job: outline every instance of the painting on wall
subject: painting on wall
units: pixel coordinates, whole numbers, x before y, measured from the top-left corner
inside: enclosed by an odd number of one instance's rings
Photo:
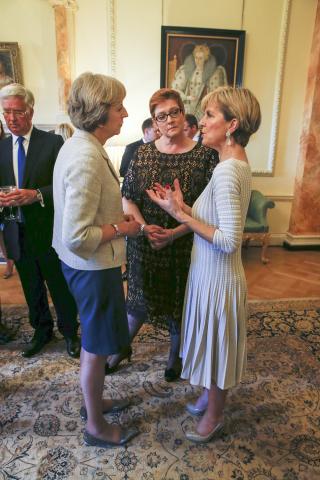
[[[194,114],[199,120],[202,114],[201,109],[201,100],[206,94],[219,86],[228,85],[241,85],[242,81],[245,37],[245,31],[241,30],[210,29],[185,27],[162,26],[161,39],[161,87],[168,87],[179,91],[184,104],[186,113]]]
[[[22,83],[22,73],[20,60],[18,43],[14,42],[0,42],[0,88],[10,83],[16,82],[17,83]]]

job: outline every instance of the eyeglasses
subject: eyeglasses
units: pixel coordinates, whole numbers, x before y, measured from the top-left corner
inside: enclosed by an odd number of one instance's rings
[[[3,115],[6,116],[12,115],[14,117],[20,118],[24,117],[27,112],[26,111],[18,110],[14,110],[10,109],[12,110],[3,110]]]
[[[177,108],[170,110],[168,113],[162,112],[156,115],[155,116],[156,121],[160,123],[162,123],[166,122],[168,117],[170,116],[172,118],[176,118],[180,115],[181,111],[181,109],[180,108]]]

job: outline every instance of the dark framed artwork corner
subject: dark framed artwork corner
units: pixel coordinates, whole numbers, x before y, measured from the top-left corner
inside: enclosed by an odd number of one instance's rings
[[[242,86],[245,37],[245,31],[241,30],[212,29],[188,27],[161,26],[161,76],[160,81],[161,87],[173,88],[179,92],[183,100],[186,112],[193,114],[199,119],[201,115],[201,101],[205,94],[221,85]]]
[[[0,42],[0,88],[6,85],[14,82],[17,83],[23,83],[22,71],[21,66],[19,47],[17,42]]]

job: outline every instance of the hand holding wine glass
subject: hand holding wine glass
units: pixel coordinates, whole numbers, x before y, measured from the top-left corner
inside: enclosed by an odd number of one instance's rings
[[[6,186],[0,187],[0,205],[1,213],[3,210],[4,214],[4,219],[10,221],[19,219],[18,218],[18,212],[16,207],[14,210],[14,200],[12,199],[12,195],[17,189],[17,187],[12,185],[13,186]]]
[[[13,186],[10,191],[5,197],[5,206],[16,206],[21,207],[19,206],[29,205],[38,201],[37,194],[37,189],[24,189]],[[2,188],[7,188],[6,186]]]

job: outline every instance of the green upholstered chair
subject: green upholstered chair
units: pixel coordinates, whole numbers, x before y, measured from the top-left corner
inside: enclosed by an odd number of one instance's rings
[[[267,212],[269,208],[275,208],[275,203],[267,198],[260,192],[256,190],[252,190],[249,206],[244,229],[243,240],[244,247],[248,247],[251,240],[257,241],[262,243],[261,261],[268,264],[269,260],[266,255],[267,248],[269,244],[269,240],[270,236],[269,231],[269,226],[267,220]]]

